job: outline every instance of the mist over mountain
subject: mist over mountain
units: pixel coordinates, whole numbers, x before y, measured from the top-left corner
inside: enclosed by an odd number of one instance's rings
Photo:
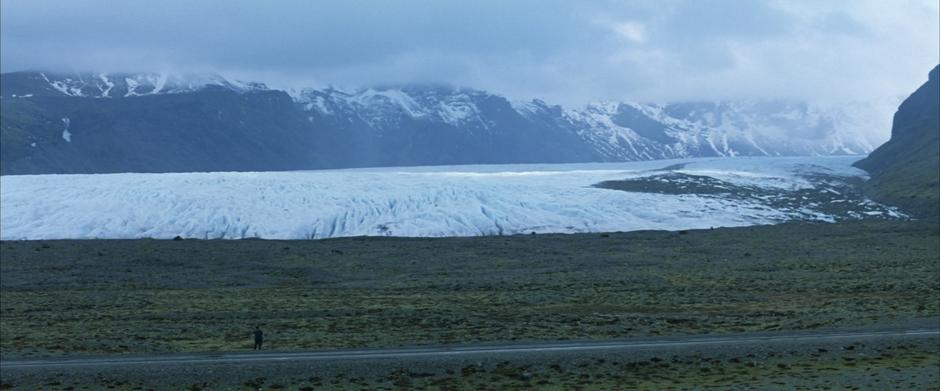
[[[0,75],[0,172],[6,174],[287,170],[376,166],[467,164],[605,162],[691,157],[821,155],[865,154],[881,141],[866,138],[873,126],[887,128],[888,116],[871,102],[824,105],[792,100],[690,102],[658,104],[604,101],[577,108],[562,107],[539,100],[518,101],[477,89],[431,84],[412,84],[361,88],[352,90],[296,88],[287,91],[270,88],[261,83],[243,82],[212,74],[78,73],[17,72]]]

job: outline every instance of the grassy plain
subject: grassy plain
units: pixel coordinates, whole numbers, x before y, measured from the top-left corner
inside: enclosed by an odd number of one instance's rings
[[[314,349],[527,340],[612,339],[638,336],[808,329],[890,322],[940,315],[940,231],[935,221],[867,221],[832,224],[791,223],[769,226],[671,232],[657,231],[599,234],[498,236],[465,238],[348,238],[313,241],[225,240],[133,240],[5,241],[0,244],[0,352],[5,357],[71,354],[140,353],[250,350],[250,332],[256,324],[265,329],[270,349]]]

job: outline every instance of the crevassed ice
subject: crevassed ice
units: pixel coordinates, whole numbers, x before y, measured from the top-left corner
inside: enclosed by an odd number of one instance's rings
[[[423,236],[464,236],[527,233],[624,231],[646,229],[685,229],[774,223],[790,218],[788,212],[742,201],[692,195],[633,193],[591,187],[601,181],[655,175],[657,169],[684,164],[680,171],[752,186],[805,186],[798,174],[816,171],[833,175],[860,176],[865,173],[850,166],[858,157],[691,159],[623,163],[417,167],[281,172],[55,175],[0,176],[0,239],[114,238],[171,237],[303,239],[364,235]]]

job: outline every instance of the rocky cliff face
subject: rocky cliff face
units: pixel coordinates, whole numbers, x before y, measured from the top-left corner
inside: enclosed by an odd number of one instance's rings
[[[230,80],[214,75],[109,74],[56,74],[37,72],[0,74],[0,170],[3,174],[247,170],[281,170],[373,166],[506,163],[552,163],[642,160],[685,157],[862,154],[872,150],[872,142],[857,135],[879,118],[863,104],[827,107],[790,101],[730,102],[692,102],[663,105],[616,102],[603,102],[572,110],[538,100],[519,102],[480,90],[437,85],[416,85],[365,88],[356,90],[304,89],[289,93],[258,84]]]
[[[894,117],[891,139],[871,153],[869,157],[856,163],[856,166],[871,172],[871,178],[867,183],[868,190],[876,200],[901,206],[925,217],[940,218],[940,66],[936,66],[929,74],[928,81],[902,103]]]

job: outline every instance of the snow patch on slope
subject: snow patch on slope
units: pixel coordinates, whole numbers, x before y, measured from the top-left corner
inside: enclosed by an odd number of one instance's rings
[[[411,97],[403,91],[394,89],[377,90],[370,88],[361,93],[354,96],[350,101],[360,106],[385,105],[391,105],[401,110],[413,118],[418,118],[426,115],[419,104]]]
[[[101,92],[101,97],[109,97],[109,92],[113,89],[114,85],[110,80],[105,73],[100,73],[99,77],[103,84],[103,86],[99,85],[99,89]]]
[[[64,80],[57,80],[53,81],[48,78],[44,73],[39,73],[51,87],[65,95],[70,96],[74,96],[79,97],[83,96],[82,92],[80,87],[76,87],[73,82],[72,78],[67,78]]]
[[[60,120],[64,123],[64,128],[61,136],[66,142],[71,143],[72,139],[71,141],[72,134],[69,130],[70,123],[70,119],[67,117],[65,117]]]

